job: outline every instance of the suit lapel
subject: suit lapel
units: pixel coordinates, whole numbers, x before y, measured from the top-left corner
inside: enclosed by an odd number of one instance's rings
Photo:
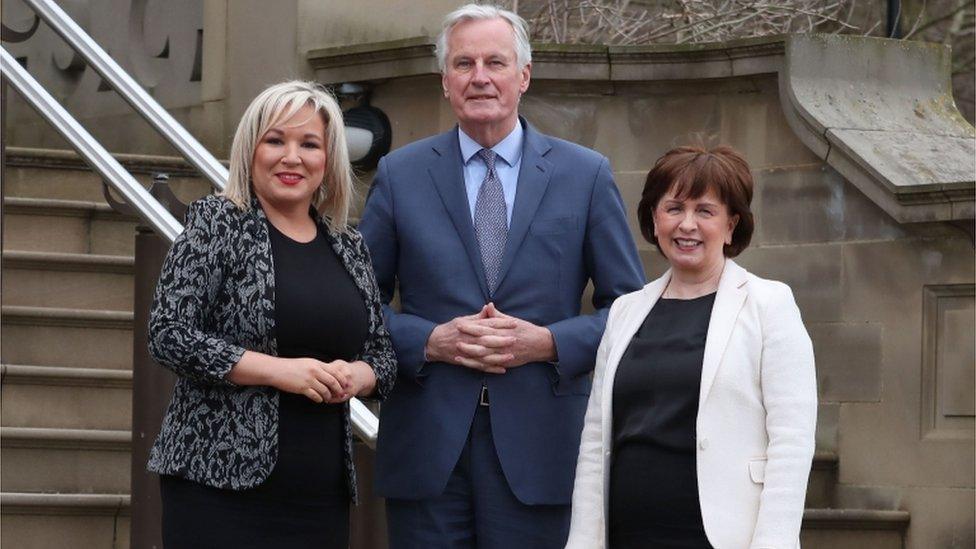
[[[745,271],[731,260],[726,260],[726,264],[721,277],[707,331],[702,370],[699,401],[699,408],[705,403],[727,345],[735,325],[737,318],[747,296],[747,292],[743,287],[746,281]]]
[[[514,262],[515,256],[526,235],[537,210],[547,190],[553,170],[552,164],[544,157],[551,148],[547,140],[521,117],[518,122],[524,124],[524,144],[513,212],[499,273],[498,286],[500,288],[508,271]]]
[[[434,155],[428,172],[433,182],[462,242],[476,275],[479,285],[486,300],[488,299],[488,289],[479,247],[476,239],[463,178],[462,160],[456,129],[442,134],[432,147]]]

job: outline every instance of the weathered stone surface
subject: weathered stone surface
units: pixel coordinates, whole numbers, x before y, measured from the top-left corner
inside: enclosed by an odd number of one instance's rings
[[[925,439],[973,439],[976,422],[976,404],[972,388],[976,382],[976,323],[976,304],[974,300],[976,288],[973,284],[926,286],[923,292],[922,334],[922,381],[921,390],[922,434]]]
[[[753,202],[758,204],[756,215],[757,234],[754,240],[757,244],[775,244],[846,241],[851,240],[890,240],[906,234],[889,215],[879,208],[827,165],[815,165],[760,171],[755,174],[757,192]]]
[[[785,282],[790,286],[806,323],[835,321],[839,318],[842,305],[841,276],[841,260],[842,244],[814,244],[799,246],[776,246],[749,248],[735,261],[759,277]]]
[[[818,452],[832,452],[836,453],[838,442],[838,430],[839,424],[840,404],[820,401],[818,405],[817,425],[816,436],[816,448]]]
[[[737,80],[743,88],[736,92],[724,92],[719,95],[721,119],[717,142],[734,146],[744,155],[753,170],[806,164],[819,161],[799,140],[789,127],[781,109],[775,74],[753,76]]]
[[[780,77],[784,112],[799,138],[892,216],[902,222],[949,220],[973,203],[976,174],[971,161],[976,150],[976,131],[957,111],[948,86],[951,61],[948,48],[935,44],[832,35],[800,35],[791,37],[786,46],[786,63]],[[966,207],[955,208],[957,201]]]
[[[920,316],[922,309],[922,289],[924,285],[972,283],[976,268],[976,255],[970,242],[960,232],[958,237],[922,238],[884,242],[868,242],[848,243],[843,246],[843,263],[844,283],[842,288],[844,313],[843,318],[853,320],[877,320],[887,322],[897,322],[901,319],[913,319],[901,335],[894,335],[893,341],[902,341],[910,335],[915,342],[920,342]]]
[[[835,323],[813,323],[807,322],[806,326],[813,342],[817,367],[818,393],[822,402],[870,402],[880,400],[882,385],[881,355],[882,351],[882,332],[881,325],[877,323]]]

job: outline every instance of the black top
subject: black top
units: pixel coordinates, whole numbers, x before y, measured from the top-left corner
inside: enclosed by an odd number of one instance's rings
[[[310,357],[326,362],[338,359],[351,361],[361,350],[367,336],[367,318],[362,296],[333,250],[326,233],[319,231],[311,242],[300,243],[284,235],[269,222],[268,226],[273,255],[275,280],[280,281],[275,288],[275,315],[278,356],[288,358]],[[317,404],[305,396],[282,392],[279,396],[279,438],[277,463],[270,476],[257,490],[266,495],[279,495],[285,498],[339,496],[348,498],[347,477],[344,462],[344,404]]]
[[[345,405],[317,404],[302,395],[279,392],[278,450],[275,466],[265,481],[252,489],[234,490],[215,488],[173,476],[161,476],[162,530],[166,547],[233,547],[238,549],[276,547],[343,549],[348,547],[350,494],[345,462]],[[268,224],[276,284],[274,298],[278,356],[289,358],[310,357],[327,362],[337,359],[352,360],[361,351],[368,334],[368,319],[362,295],[332,248],[328,234],[320,230],[313,241],[304,244],[292,240]]]
[[[616,373],[613,389],[613,445],[609,497],[609,532],[611,548],[647,547],[664,548],[710,548],[702,522],[698,493],[695,450],[697,413],[705,342],[715,293],[689,300],[659,299],[623,354]]]

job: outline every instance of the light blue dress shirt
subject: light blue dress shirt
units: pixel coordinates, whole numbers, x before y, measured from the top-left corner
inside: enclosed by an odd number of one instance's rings
[[[524,132],[521,123],[517,122],[512,132],[490,149],[496,153],[495,170],[502,184],[508,224],[510,227],[517,186],[522,154]],[[463,175],[471,216],[474,223],[474,215],[477,198],[480,187],[487,173],[487,165],[477,154],[483,147],[466,134],[459,127],[458,131],[460,148],[464,164]]]

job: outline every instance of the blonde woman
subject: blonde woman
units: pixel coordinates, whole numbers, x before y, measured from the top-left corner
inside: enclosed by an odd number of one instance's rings
[[[396,366],[366,248],[359,234],[347,225],[352,183],[340,111],[334,99],[315,83],[293,81],[270,86],[251,103],[239,125],[232,144],[230,178],[223,196],[209,196],[190,205],[183,234],[175,241],[162,270],[151,311],[149,345],[153,358],[179,376],[174,393],[147,467],[161,475],[163,541],[166,547],[348,547],[349,505],[356,495],[348,401],[352,396],[386,397],[392,388]]]

